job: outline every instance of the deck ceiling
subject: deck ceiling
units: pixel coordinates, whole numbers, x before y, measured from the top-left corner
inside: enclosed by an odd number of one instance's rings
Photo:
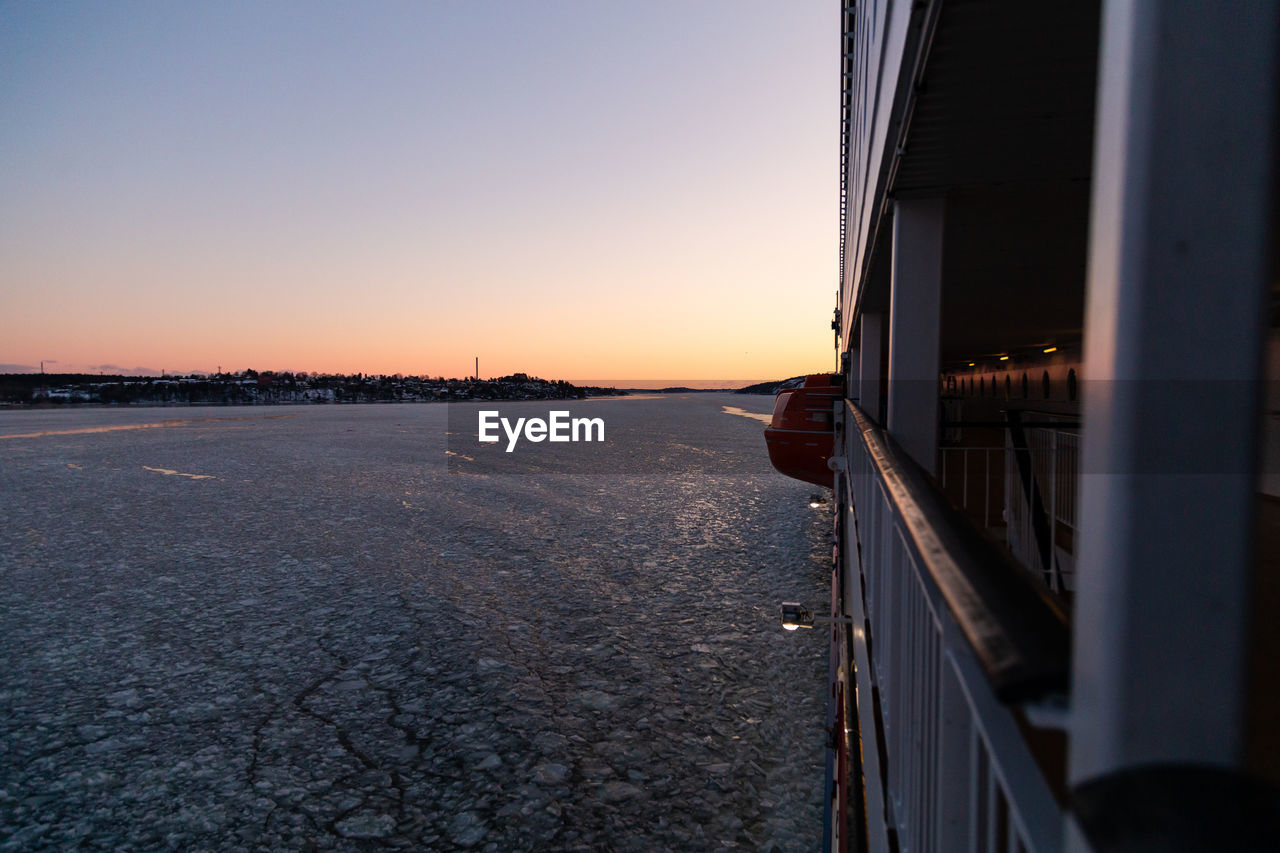
[[[911,117],[905,153],[892,190],[899,195],[930,195],[960,187],[996,186],[1028,182],[1087,181],[1090,175],[1097,61],[1099,8],[1097,2],[944,2],[928,55],[923,84]]]
[[[891,192],[898,198],[946,196],[942,357],[944,363],[1040,343],[1077,341],[1082,327],[1099,22],[1098,2],[1038,3],[943,0]],[[865,306],[884,304],[886,295],[868,291]],[[885,287],[887,275],[872,275],[867,283]],[[889,263],[888,252],[877,251],[875,264]]]

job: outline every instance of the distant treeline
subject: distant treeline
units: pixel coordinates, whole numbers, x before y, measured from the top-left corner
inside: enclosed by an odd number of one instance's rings
[[[440,377],[362,374],[346,375],[246,370],[234,373],[171,375],[158,377],[84,374],[0,374],[0,403],[14,405],[104,404],[224,404],[414,402],[480,400],[577,399],[593,396],[627,394],[614,388],[574,385],[564,381],[549,381],[519,373],[495,379],[447,379]]]
[[[759,383],[741,388],[735,391],[740,394],[764,394],[773,395],[782,390],[799,387],[804,381],[806,377],[801,376],[783,380],[779,380]]]

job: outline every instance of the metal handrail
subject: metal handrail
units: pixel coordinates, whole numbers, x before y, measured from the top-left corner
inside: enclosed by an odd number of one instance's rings
[[[1005,551],[986,537],[965,515],[952,508],[925,472],[856,406],[848,405],[861,439],[900,521],[907,541],[937,587],[985,673],[996,697],[1006,703],[1031,701],[1068,691],[1070,671],[1070,629],[1065,611]]]

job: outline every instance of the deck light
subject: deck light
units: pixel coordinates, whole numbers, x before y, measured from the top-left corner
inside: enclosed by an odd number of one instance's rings
[[[853,624],[853,617],[843,616],[830,617],[826,616],[815,616],[812,611],[797,602],[782,602],[781,607],[781,615],[782,627],[787,630],[793,631],[799,628],[813,628],[815,623],[830,624]]]
[[[801,627],[813,628],[814,622],[814,617],[812,612],[803,608],[799,602],[782,602],[781,607],[781,616],[783,629],[793,631]]]
[[[974,367],[975,365],[974,361],[967,364],[970,367]]]
[[[1055,346],[1043,349],[1043,353],[1046,354],[1056,352],[1058,348]]]
[[[1005,361],[1009,360],[1009,356],[1007,355],[1003,355],[999,357],[1000,362],[1001,361]]]

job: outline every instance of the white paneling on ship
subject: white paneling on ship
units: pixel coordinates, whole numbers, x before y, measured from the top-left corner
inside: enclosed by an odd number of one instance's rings
[[[840,369],[779,395],[767,444],[779,469],[834,489],[836,537],[830,613],[784,605],[784,620],[828,629],[833,649],[826,850],[909,851],[1228,851],[1280,849],[1280,465],[1276,177],[1280,50],[1280,3],[843,0],[842,14],[841,258],[835,322]]]

